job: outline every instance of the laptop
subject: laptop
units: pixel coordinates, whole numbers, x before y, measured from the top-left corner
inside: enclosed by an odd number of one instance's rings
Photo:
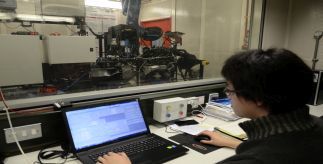
[[[129,100],[123,101],[88,106],[76,107],[62,110],[63,115],[70,143],[71,150],[83,164],[95,164],[98,157],[108,152],[125,152],[129,157],[133,164],[158,163],[162,163],[183,155],[188,151],[188,149],[175,143],[151,133],[143,116],[142,110],[138,101],[139,100]]]

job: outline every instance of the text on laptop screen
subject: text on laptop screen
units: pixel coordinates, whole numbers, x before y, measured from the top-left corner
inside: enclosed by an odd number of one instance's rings
[[[74,144],[76,150],[98,145],[107,142],[123,138],[137,134],[144,133],[148,132],[140,107],[138,101],[132,101],[128,102],[123,102],[115,104],[109,104],[102,106],[84,108],[81,110],[70,111],[66,112],[67,122],[68,120],[69,127]]]

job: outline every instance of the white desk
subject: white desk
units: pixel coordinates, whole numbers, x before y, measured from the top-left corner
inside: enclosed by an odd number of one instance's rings
[[[202,154],[193,150],[189,149],[191,150],[185,155],[170,161],[165,164],[175,164],[192,163],[196,163],[202,161],[203,161],[203,164],[213,164],[222,160],[235,154],[235,152],[233,149],[225,148],[221,148],[217,150],[207,154]],[[221,125],[225,125],[232,124],[236,125],[240,122],[245,120],[246,119],[241,119],[237,121],[233,122],[226,122],[215,118],[209,117],[205,120],[205,123],[216,126],[221,127]],[[165,138],[167,138],[171,136],[176,135],[176,133],[167,133],[165,132],[165,128],[164,126],[160,126],[150,125],[151,132],[152,132]],[[4,164],[27,164],[21,154],[16,156],[13,156],[5,159]],[[310,114],[317,116],[322,116],[323,114],[323,105],[318,105],[320,106],[311,106]],[[37,160],[37,156],[39,151],[35,151],[35,152],[28,153],[26,154],[29,159],[29,161],[33,162]],[[56,163],[63,162],[63,160],[56,159],[54,160],[48,160],[43,162],[52,162]],[[81,164],[81,162],[77,160],[75,160],[67,162],[67,164]],[[60,149],[60,147],[55,147],[52,149],[56,150]]]

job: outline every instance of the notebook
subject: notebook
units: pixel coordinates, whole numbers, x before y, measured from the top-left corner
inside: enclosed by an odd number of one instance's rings
[[[133,164],[142,163],[162,163],[183,155],[189,150],[182,146],[151,133],[143,116],[143,114],[138,100],[128,100],[124,101],[87,106],[69,108],[62,111],[69,139],[71,149],[81,162],[85,164],[95,164],[97,157],[102,155],[110,151],[117,152],[125,152],[129,157]]]

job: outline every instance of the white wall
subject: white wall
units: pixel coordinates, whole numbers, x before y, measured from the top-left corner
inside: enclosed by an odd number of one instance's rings
[[[262,0],[255,0],[254,8],[254,12],[252,26],[251,35],[250,48],[253,49],[257,49],[259,44],[259,36],[261,23],[262,7]]]
[[[275,0],[268,0],[267,8],[266,13],[264,32],[264,39],[263,48],[276,47],[281,47],[289,49],[293,51],[297,54],[310,66],[312,66],[312,59],[314,55],[315,40],[313,39],[314,31],[323,31],[323,0],[313,0],[309,1],[305,0],[291,0],[287,1]],[[321,59],[317,64],[317,69],[323,69],[323,40],[322,38],[319,46],[318,59]]]
[[[267,48],[276,47],[283,47],[285,43],[286,39],[287,28],[288,18],[289,0],[267,0],[267,2],[264,28],[263,39],[263,43],[262,48],[267,49]]]
[[[201,1],[193,0],[177,0],[176,3],[176,23],[175,30],[184,33],[182,42],[183,42],[182,46],[177,47],[182,48],[186,50],[190,53],[195,55],[198,57],[203,57],[200,53],[200,48],[201,20],[201,13],[202,5]]]
[[[140,14],[140,21],[146,21],[159,19],[166,18],[170,18],[172,15],[173,8],[172,7],[172,0],[154,0],[151,2],[146,4],[142,4]]]
[[[17,0],[17,6],[16,13],[23,14],[40,14],[41,11],[40,6],[40,0],[32,0],[34,1],[28,0],[30,1],[22,0]]]
[[[241,19],[242,9],[242,1],[234,0],[225,0],[227,1],[219,0],[206,0],[205,25],[205,35],[200,39],[204,39],[204,44],[202,48],[204,49],[204,58],[211,62],[209,67],[207,65],[205,75],[207,77],[219,77],[221,69],[225,60],[230,56],[237,51],[241,50],[240,39],[241,27],[242,23]]]
[[[303,0],[293,0],[291,5],[291,9],[290,24],[288,40],[286,47],[290,49],[300,55],[303,59],[307,63],[312,67],[312,59],[314,55],[315,40],[313,39],[314,31],[323,31],[323,0],[313,0],[309,1]],[[323,69],[323,39],[321,39],[319,48],[318,57],[319,61],[316,67],[318,69]]]

